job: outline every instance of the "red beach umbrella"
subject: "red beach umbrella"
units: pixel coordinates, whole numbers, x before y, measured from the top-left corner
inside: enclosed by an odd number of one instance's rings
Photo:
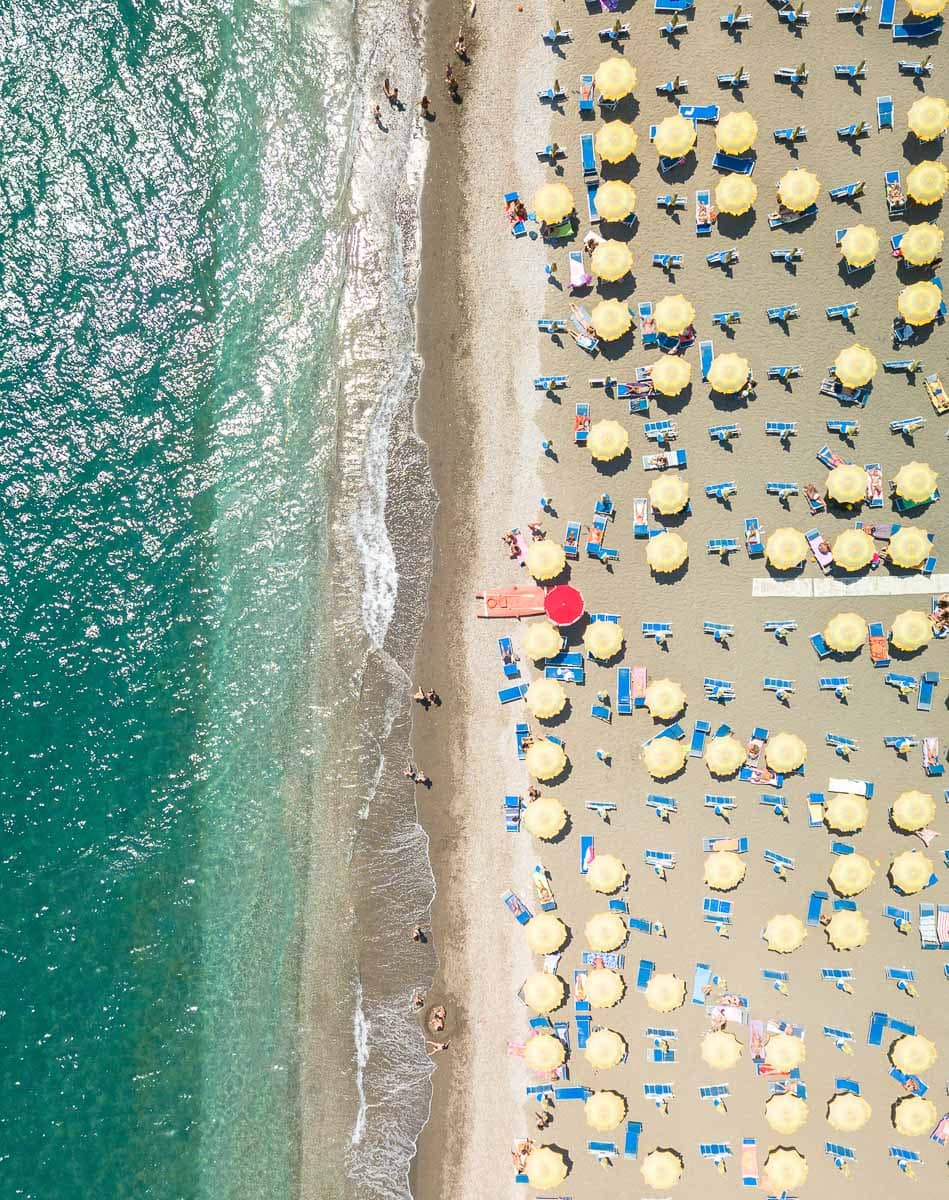
[[[574,624],[583,614],[585,610],[585,603],[581,593],[573,587],[568,585],[558,585],[548,591],[545,597],[544,605],[546,614],[555,625],[562,626],[568,626]]]

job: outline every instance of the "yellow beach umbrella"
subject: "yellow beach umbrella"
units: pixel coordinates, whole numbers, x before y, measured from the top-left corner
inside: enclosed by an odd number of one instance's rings
[[[868,266],[876,258],[879,247],[879,236],[874,228],[863,224],[858,224],[848,228],[840,243],[841,254],[849,265],[856,268],[862,268]]]
[[[928,281],[920,281],[903,288],[898,297],[897,306],[900,314],[910,325],[921,326],[931,323],[937,316],[942,300],[942,290],[935,284]]]
[[[688,557],[688,547],[686,541],[675,531],[665,531],[650,539],[646,548],[646,560],[653,571],[659,573],[671,573],[681,567]]]
[[[779,1093],[770,1097],[765,1106],[765,1115],[767,1123],[776,1132],[783,1135],[792,1135],[804,1125],[809,1115],[808,1105],[802,1098],[790,1093]]]
[[[673,397],[681,393],[689,385],[691,378],[691,363],[687,360],[677,356],[665,355],[650,367],[650,377],[654,388],[663,395]]]
[[[593,423],[588,436],[588,447],[593,458],[599,461],[610,461],[621,456],[628,449],[629,440],[627,430],[614,420],[603,420]]]
[[[857,571],[867,567],[876,553],[872,538],[865,531],[854,528],[845,530],[835,539],[832,549],[833,561],[844,570]]]
[[[639,137],[630,123],[620,120],[607,122],[597,129],[594,140],[595,150],[602,160],[615,164],[623,161],[635,152]]]
[[[545,738],[534,741],[527,749],[525,756],[525,764],[529,773],[535,778],[542,781],[553,779],[561,774],[567,763],[567,757],[561,745]]]
[[[602,912],[595,915],[588,920],[585,927],[585,936],[592,950],[605,953],[615,950],[625,942],[627,935],[627,928],[622,918],[617,913],[609,912]]]
[[[595,855],[588,869],[586,877],[590,887],[598,893],[609,894],[616,892],[626,881],[628,873],[624,863],[619,858],[607,853]]]
[[[839,793],[834,795],[824,804],[824,821],[829,829],[843,833],[856,832],[863,828],[868,818],[869,807],[865,797],[850,793]]]
[[[550,538],[537,541],[532,541],[527,550],[526,559],[527,569],[534,578],[540,580],[553,579],[560,575],[564,569],[566,562],[565,553],[560,543]]]
[[[614,1006],[623,996],[625,988],[622,978],[618,973],[608,968],[595,968],[587,972],[585,987],[585,993],[592,1008],[606,1008]]]
[[[525,1170],[531,1188],[544,1190],[556,1187],[565,1180],[568,1174],[568,1166],[561,1152],[548,1146],[541,1146],[531,1151],[526,1161]]]
[[[562,712],[566,705],[567,699],[566,693],[559,681],[541,676],[532,681],[525,696],[527,706],[533,715],[539,719],[549,719]]]
[[[563,637],[549,621],[543,620],[529,624],[521,640],[522,647],[526,655],[532,660],[536,661],[540,659],[557,655],[561,651]]]
[[[662,1013],[667,1013],[679,1008],[684,1002],[686,991],[686,982],[671,973],[657,973],[651,977],[646,987],[645,996],[648,1005],[655,1011]]]
[[[944,231],[931,223],[920,223],[909,228],[904,234],[900,245],[900,249],[904,260],[912,265],[922,266],[932,263],[941,253],[944,240]]]
[[[907,1073],[914,1074],[931,1068],[937,1060],[938,1054],[935,1043],[921,1035],[903,1035],[892,1044],[890,1051],[890,1059],[894,1066]]]
[[[633,91],[637,81],[637,70],[623,57],[613,57],[599,64],[594,76],[595,87],[604,99],[612,101],[621,99]]]
[[[877,370],[877,361],[871,351],[857,342],[839,352],[834,363],[835,376],[845,387],[856,388],[864,386],[871,381]]]
[[[897,495],[914,503],[923,503],[931,498],[937,488],[938,474],[928,463],[917,462],[915,460],[900,467],[893,481]]]
[[[764,929],[764,938],[770,951],[783,954],[791,953],[802,945],[807,935],[807,931],[802,921],[795,914],[779,914],[770,918]]]
[[[908,5],[911,12],[915,15],[922,17],[928,17],[937,15],[942,12],[949,0],[908,0]]]
[[[842,1092],[834,1095],[828,1103],[826,1118],[832,1128],[841,1132],[856,1132],[866,1124],[872,1113],[871,1105],[861,1096],[850,1092]]]
[[[659,333],[672,337],[677,337],[693,324],[695,317],[695,309],[682,293],[669,296],[663,297],[656,305],[654,313],[655,326]]]
[[[770,1149],[764,1167],[765,1182],[773,1189],[780,1192],[792,1192],[802,1186],[807,1179],[808,1167],[806,1157],[795,1148],[778,1147]]]
[[[949,171],[941,161],[922,161],[912,168],[907,177],[907,192],[920,205],[929,205],[937,202],[943,197],[949,184]]]
[[[918,567],[926,560],[929,554],[930,542],[927,530],[918,527],[904,526],[897,531],[890,540],[888,548],[888,555],[891,561],[897,565],[906,568]]]
[[[938,1112],[931,1100],[920,1096],[909,1096],[896,1101],[893,1125],[899,1133],[905,1136],[920,1136],[930,1133],[938,1121]]]
[[[628,331],[632,324],[632,318],[627,305],[615,298],[601,300],[593,309],[591,315],[591,323],[598,337],[605,341],[615,341]]]
[[[867,636],[868,628],[867,622],[858,614],[850,612],[837,614],[830,620],[823,633],[824,638],[830,648],[839,653],[850,653],[859,649],[863,644]]]
[[[701,1043],[700,1054],[704,1063],[714,1069],[722,1070],[734,1068],[738,1063],[742,1053],[742,1045],[732,1033],[724,1031],[712,1031],[705,1034]]]
[[[894,887],[904,895],[910,895],[922,891],[928,884],[933,874],[933,863],[928,857],[919,851],[905,851],[894,858],[889,869],[890,879]]]
[[[833,468],[828,475],[826,485],[827,496],[841,504],[851,505],[863,502],[866,497],[867,472],[857,464],[845,464]]]
[[[599,1091],[589,1096],[585,1102],[584,1113],[587,1125],[594,1130],[601,1132],[608,1132],[618,1127],[626,1117],[627,1107],[625,1099],[615,1091]]]
[[[893,805],[891,816],[894,824],[899,828],[907,832],[915,832],[928,826],[935,816],[936,807],[933,795],[915,790],[902,792]]]
[[[713,890],[728,891],[739,885],[746,873],[746,864],[739,854],[729,851],[718,851],[709,854],[705,861],[704,868],[704,883]]]
[[[589,1035],[584,1052],[584,1058],[596,1070],[608,1069],[619,1064],[627,1054],[628,1048],[624,1039],[617,1033],[608,1029],[599,1029]]]
[[[559,181],[552,181],[541,185],[534,195],[533,206],[536,215],[539,220],[549,224],[555,224],[562,221],[574,211],[575,203],[570,189],[563,183]]]
[[[665,678],[649,682],[645,692],[645,704],[651,716],[661,720],[667,720],[679,714],[684,708],[686,704],[686,695],[681,685],[669,679]]]
[[[912,104],[907,114],[908,128],[920,141],[930,141],[941,137],[949,124],[949,105],[943,97],[930,96],[926,95],[919,98]]]
[[[727,777],[736,773],[746,760],[747,754],[745,746],[732,734],[710,738],[705,753],[705,761],[710,772],[717,777]]]
[[[522,990],[523,997],[528,1006],[537,1012],[543,1014],[556,1010],[563,1002],[566,992],[566,984],[559,976],[545,972],[535,972],[526,980]]]
[[[529,949],[536,954],[547,954],[554,953],[562,947],[567,938],[567,929],[562,921],[550,913],[540,913],[532,918],[528,923],[525,929],[525,936]]]
[[[788,774],[800,768],[806,760],[807,754],[807,747],[805,742],[796,734],[781,732],[767,742],[765,753],[766,763],[772,770],[784,774]]]
[[[748,176],[737,174],[729,174],[718,183],[715,190],[715,202],[718,212],[739,216],[750,210],[757,198],[757,185]]]
[[[692,122],[677,113],[665,118],[659,123],[653,140],[657,151],[662,157],[675,158],[684,157],[692,148],[696,141],[696,129]]]
[[[685,764],[688,752],[682,742],[666,737],[657,737],[644,748],[643,760],[646,770],[653,778],[664,779],[677,774]]]
[[[721,116],[716,129],[716,143],[718,148],[730,154],[742,154],[753,146],[757,136],[758,126],[752,114],[746,110],[734,111]]]
[[[641,1174],[647,1185],[654,1190],[665,1190],[677,1185],[684,1169],[682,1157],[675,1151],[660,1149],[656,1149],[647,1154],[642,1163],[640,1169]]]
[[[913,652],[925,645],[931,640],[933,629],[927,613],[916,610],[908,610],[897,615],[894,619],[889,638],[895,647],[906,652]]]
[[[601,184],[596,193],[594,200],[597,211],[602,219],[608,221],[622,221],[634,211],[636,202],[636,191],[627,183],[620,180],[610,180]]]
[[[750,375],[750,364],[743,356],[731,352],[716,355],[708,371],[707,381],[711,389],[722,394],[734,394],[744,386]]]
[[[628,243],[606,238],[597,245],[591,257],[591,269],[598,278],[611,282],[619,280],[631,270],[633,263],[633,255]],[[620,305],[624,310],[626,306]]]
[[[533,1036],[528,1040],[524,1048],[524,1061],[531,1070],[540,1073],[548,1073],[554,1071],[564,1063],[566,1056],[566,1048],[560,1038],[548,1033],[541,1033]]]
[[[859,894],[869,886],[874,876],[874,870],[870,860],[860,853],[836,855],[833,866],[829,874],[829,881],[838,895],[848,897]]]
[[[560,803],[551,797],[541,797],[528,804],[524,814],[524,824],[529,833],[543,840],[553,839],[562,831],[567,821],[567,813]]]
[[[820,192],[820,181],[811,171],[800,168],[788,170],[778,183],[778,199],[785,208],[799,212],[805,210],[817,200]]]
[[[767,539],[765,549],[767,560],[779,570],[786,570],[796,567],[806,559],[808,551],[808,545],[803,533],[795,528],[783,527],[774,531]]]
[[[783,1033],[770,1035],[765,1048],[765,1062],[778,1072],[787,1073],[798,1067],[804,1062],[806,1055],[806,1048],[803,1039]]]
[[[828,941],[832,946],[841,951],[855,949],[864,945],[869,937],[870,925],[863,913],[858,910],[842,909],[834,913],[825,929]]]
[[[604,621],[596,621],[587,626],[583,636],[583,645],[592,657],[601,661],[608,661],[617,655],[622,647],[624,639],[624,629],[618,622]]]

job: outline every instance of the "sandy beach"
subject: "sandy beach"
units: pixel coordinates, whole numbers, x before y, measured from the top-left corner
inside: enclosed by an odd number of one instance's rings
[[[885,735],[944,736],[947,688],[940,681],[930,713],[885,684],[867,649],[819,660],[807,640],[841,611],[889,625],[906,608],[927,611],[946,564],[944,503],[900,519],[888,497],[880,510],[809,512],[804,498],[766,495],[767,480],[825,483],[828,470],[815,457],[823,445],[852,462],[881,464],[885,481],[911,460],[945,464],[944,424],[927,401],[922,376],[947,370],[945,326],[930,326],[918,345],[894,351],[890,334],[900,287],[933,274],[892,259],[889,237],[924,219],[940,224],[940,206],[907,206],[905,221],[888,219],[882,174],[936,156],[942,142],[923,144],[906,132],[906,111],[920,94],[940,95],[939,70],[923,84],[897,72],[897,59],[940,58],[940,45],[896,46],[876,21],[836,22],[830,5],[795,34],[765,2],[744,5],[754,22],[739,38],[719,28],[719,9],[699,5],[677,43],[658,35],[663,18],[642,1],[615,14],[632,28],[620,51],[639,72],[633,97],[620,101],[615,117],[633,121],[640,138],[635,156],[600,173],[633,183],[639,219],[632,233],[615,223],[602,232],[631,242],[633,274],[576,296],[589,309],[603,296],[637,305],[681,292],[694,304],[697,337],[746,356],[758,383],[754,399],[710,395],[691,347],[692,387],[674,399],[655,398],[646,417],[588,381],[612,375],[623,381],[660,356],[643,348],[639,329],[590,357],[565,336],[561,345],[537,333],[538,318],[568,319],[571,296],[544,273],[549,262],[562,282],[587,230],[579,139],[601,122],[578,115],[578,77],[616,53],[597,37],[615,18],[577,3],[515,6],[484,0],[470,21],[462,10],[433,15],[429,40],[435,118],[424,205],[419,349],[425,363],[418,421],[440,499],[430,611],[416,666],[416,682],[439,690],[442,706],[414,714],[414,756],[433,784],[418,795],[438,888],[431,923],[440,972],[427,1002],[447,1005],[449,1050],[437,1057],[432,1117],[422,1136],[412,1178],[416,1200],[538,1194],[514,1182],[510,1145],[525,1137],[566,1151],[571,1174],[543,1196],[650,1195],[638,1167],[655,1147],[675,1148],[686,1164],[679,1193],[735,1194],[742,1138],[755,1138],[761,1167],[772,1147],[795,1146],[808,1160],[807,1194],[846,1186],[823,1143],[838,1140],[856,1151],[853,1180],[868,1197],[888,1196],[904,1183],[889,1147],[919,1151],[920,1196],[945,1188],[945,1149],[925,1137],[905,1137],[892,1128],[891,1107],[905,1093],[890,1075],[891,1028],[878,1047],[866,1045],[870,1013],[882,1010],[936,1042],[942,1057],[924,1077],[940,1117],[945,1109],[945,951],[921,952],[917,903],[947,903],[943,837],[929,846],[892,826],[888,813],[899,794],[914,788],[934,795],[941,830],[944,781],[925,776],[918,747],[903,760],[883,745]],[[500,535],[537,519],[541,495],[552,501],[542,524],[559,545],[569,519],[588,525],[603,491],[617,509],[604,540],[620,554],[610,567],[582,552],[562,576],[582,591],[587,611],[617,614],[626,634],[622,653],[605,665],[588,658],[584,685],[567,684],[568,708],[551,723],[535,720],[522,704],[498,705],[503,678],[496,638],[512,636],[525,684],[543,672],[520,650],[526,623],[477,619],[474,591],[532,581],[508,556]],[[545,866],[569,937],[558,971],[572,989],[552,1020],[570,1022],[569,1084],[619,1092],[641,1130],[638,1163],[622,1158],[625,1127],[598,1135],[586,1125],[582,1101],[558,1101],[550,1128],[538,1133],[524,1087],[539,1082],[509,1045],[527,1041],[531,1013],[516,993],[539,963],[500,897],[510,888],[537,912],[531,871]],[[617,714],[617,668],[640,666],[685,688],[685,745],[697,720],[730,727],[744,744],[756,726],[798,734],[807,745],[806,775],[787,777],[781,792],[711,775],[700,757],[669,781],[651,780],[641,760],[641,744],[664,726],[645,711]],[[861,571],[841,596],[803,595],[762,581],[787,579],[743,550],[743,519],[757,516],[764,531],[819,528],[829,543],[856,519],[913,524],[935,534],[936,575]],[[592,1019],[627,1040],[628,1061],[596,1075],[578,1049],[572,985],[589,919],[607,907],[579,872],[581,836],[627,865],[629,915],[664,925],[666,937],[631,930],[625,947],[624,999]],[[696,151],[670,179],[661,177],[647,130],[675,110],[655,89],[678,74],[689,83],[679,102],[751,111],[758,123],[755,207],[744,218],[721,217],[709,237],[696,237],[694,192],[716,186],[714,124],[699,124]],[[642,423],[671,418],[688,457],[691,513],[648,522],[676,529],[689,543],[687,567],[671,576],[653,575],[633,531],[633,503],[657,476],[643,471],[640,457],[654,450]],[[773,914],[805,916],[812,891],[826,890],[840,841],[870,860],[875,877],[855,901],[871,925],[867,944],[849,953],[833,950],[819,924],[792,955],[770,954],[759,932]],[[505,832],[502,799],[532,784],[515,751],[514,724],[563,737],[570,768],[543,790],[566,808],[570,823],[553,843]],[[793,1135],[777,1134],[764,1119],[770,1082],[753,1071],[749,1021],[785,1021],[804,1028],[807,1122]],[[556,176],[571,188],[581,215],[577,237],[563,247],[511,236],[501,197],[514,189],[530,204],[537,186]],[[746,1021],[727,1024],[744,1048],[734,1070],[714,1072],[698,1052],[711,1015],[690,1000],[696,963],[708,964],[730,993],[747,999]],[[880,360],[920,358],[922,373],[877,372],[867,408],[844,408],[818,389],[837,353],[857,341]],[[866,827],[845,837],[808,823],[808,795],[829,791],[833,776],[873,782]],[[793,165],[811,169],[822,182],[818,217],[787,231],[768,230],[777,179]],[[627,429],[630,449],[616,470],[573,443],[576,402]],[[746,836],[745,878],[727,897],[703,885],[704,837]],[[634,986],[641,959],[686,981],[685,1005],[661,1017]],[[841,1078],[857,1082],[873,1113],[858,1133],[836,1134],[824,1114]],[[901,898],[886,879],[891,860],[911,848],[927,854],[939,881],[918,896]],[[871,270],[844,272],[834,231],[861,222],[877,228],[881,247]],[[946,671],[944,640],[911,655],[893,653],[892,672]],[[674,1028],[675,1063],[653,1064],[645,1028]],[[727,938],[702,918],[708,896],[732,901]],[[736,698],[717,705],[702,696],[708,675],[732,682]],[[802,90],[775,83],[774,71],[806,62],[809,78]],[[677,865],[662,880],[643,859],[646,850],[674,851]],[[586,1147],[592,1137],[618,1143],[608,1176]],[[785,705],[761,687],[765,675],[792,678],[796,689]],[[716,74],[744,67],[750,80],[739,96],[716,86]],[[440,78],[450,56],[461,82],[462,104],[452,106]],[[731,1145],[724,1176],[698,1150],[705,1141]],[[824,425],[837,418],[858,418],[861,432],[850,446]],[[867,61],[869,78],[851,83],[834,77],[834,64]],[[821,979],[821,968],[852,968],[852,996]],[[882,913],[888,903],[910,908],[914,927],[904,935]],[[914,969],[918,997],[899,992],[885,968]],[[560,113],[538,103],[536,93],[558,80],[566,94]],[[641,622],[671,622],[668,649],[640,635]],[[834,204],[827,189],[865,179],[863,198]],[[876,97],[893,96],[895,129],[877,131]],[[649,1082],[673,1085],[668,1115],[643,1094]],[[705,496],[706,484],[735,480],[738,490],[728,506]],[[735,537],[740,548],[725,561],[705,551],[708,538]],[[765,378],[770,364],[799,364],[803,374],[787,385]],[[649,792],[673,798],[678,810],[663,823],[646,803]],[[569,386],[550,396],[532,386],[538,374],[566,374]],[[927,424],[911,438],[889,432],[889,421],[920,415]],[[555,18],[572,35],[555,53],[540,38]],[[460,66],[449,50],[463,19],[472,62]],[[808,134],[790,153],[771,130],[801,124]],[[708,426],[738,422],[741,434],[725,447],[710,439]],[[824,742],[829,732],[860,743],[848,763]],[[727,821],[703,805],[707,792],[736,798]],[[553,140],[567,151],[555,174],[535,153]],[[822,675],[850,678],[845,703],[817,685]],[[850,328],[825,317],[825,306],[858,303]],[[727,649],[702,632],[705,620],[735,627]],[[687,209],[670,216],[655,200],[670,190],[687,196]],[[774,618],[797,622],[785,646],[762,628]],[[821,1034],[825,1024],[853,1032],[852,1055]],[[726,1112],[714,1109],[699,1087],[727,1083]],[[765,421],[798,422],[787,445],[765,432]],[[734,247],[740,257],[728,270],[706,264],[706,255]],[[865,119],[870,135],[851,144],[835,127]],[[683,256],[671,277],[651,265],[656,252]],[[727,332],[712,325],[712,313],[737,310],[742,319]],[[610,694],[610,724],[590,715],[599,691]],[[786,879],[774,874],[765,850],[794,860]],[[803,250],[793,268],[770,259],[777,246]],[[828,581],[811,557],[793,581]],[[763,969],[788,971],[787,996],[761,975]],[[608,825],[585,806],[588,800],[616,804]],[[768,320],[767,308],[799,306],[785,326]],[[764,793],[787,800],[786,821],[760,800]],[[568,632],[570,650],[580,650],[584,622]],[[907,594],[886,594],[885,581],[899,578]]]

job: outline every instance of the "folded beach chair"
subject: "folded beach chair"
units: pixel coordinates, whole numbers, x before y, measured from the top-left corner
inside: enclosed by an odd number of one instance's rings
[[[917,711],[931,712],[934,690],[940,679],[939,672],[929,671],[921,675],[916,705]]]
[[[717,554],[727,561],[728,554],[735,552],[739,549],[737,540],[733,538],[713,538],[707,540],[707,553]]]
[[[765,431],[767,436],[776,436],[784,443],[788,443],[791,437],[796,435],[798,431],[797,422],[779,421],[765,421]]]
[[[800,25],[806,25],[809,21],[810,13],[801,9],[800,7],[796,9],[790,5],[779,9],[778,14],[778,18],[780,23],[788,24],[792,29]]]
[[[717,83],[719,87],[726,88],[733,90],[739,90],[748,86],[749,80],[748,75],[742,67],[739,71],[735,72],[717,74]]]
[[[538,331],[552,336],[566,332],[566,324],[563,320],[554,319],[540,318],[537,322]]]
[[[885,195],[888,211],[891,218],[903,217],[905,209],[905,196],[902,185],[900,170],[890,170],[884,173]]]
[[[687,206],[687,196],[672,193],[668,193],[657,197],[657,207],[664,208],[668,211],[684,210]]]
[[[738,263],[740,258],[737,248],[728,248],[711,253],[706,256],[706,261],[709,266],[720,266],[728,268]]]
[[[899,60],[898,67],[900,74],[916,77],[930,76],[932,73],[932,67],[931,56],[927,56],[923,62]]]
[[[721,501],[727,504],[728,499],[732,496],[737,494],[737,487],[735,481],[722,481],[715,483],[705,485],[705,493],[707,497]]]
[[[667,273],[682,267],[682,256],[677,254],[669,253],[653,253],[652,265],[659,268]]]
[[[772,364],[767,367],[767,379],[776,380],[783,382],[787,382],[794,378],[800,377],[803,373],[803,367],[799,364]]]
[[[886,747],[895,749],[898,755],[905,757],[910,750],[915,748],[919,745],[919,741],[915,736],[909,735],[885,735],[883,740]]]
[[[667,640],[672,634],[672,628],[670,623],[648,622],[641,622],[641,631],[644,636],[653,640],[660,646],[664,646]]]
[[[645,800],[646,806],[652,808],[660,819],[668,821],[672,814],[677,811],[677,804],[675,799],[657,794],[653,793],[648,793]]]
[[[858,0],[852,6],[836,8],[835,12],[838,20],[848,20],[859,21],[867,17],[868,0]]]
[[[861,180],[852,182],[830,190],[829,194],[832,200],[838,201],[856,198],[862,195],[865,185],[865,181]]]
[[[790,481],[766,481],[766,494],[777,496],[783,503],[799,493],[799,486],[796,482]]]
[[[921,20],[894,25],[892,31],[892,38],[894,42],[904,42],[920,40],[925,40],[936,35],[941,30],[943,22],[941,16],[935,16],[926,20]]]
[[[549,392],[567,387],[568,380],[566,375],[549,375],[535,377],[533,383],[535,390]]]
[[[622,40],[627,39],[630,35],[630,28],[628,24],[620,25],[618,24],[605,29],[598,30],[598,36],[601,41],[612,43],[617,43]]]
[[[835,78],[854,79],[865,79],[868,73],[866,60],[856,64],[835,64],[834,69]]]
[[[718,643],[726,645],[729,638],[734,636],[734,625],[708,621],[703,621],[703,632],[707,634],[711,634]]]
[[[706,794],[704,798],[704,807],[709,808],[713,811],[716,816],[724,816],[729,812],[736,808],[736,802],[735,797],[723,795],[711,794]]]
[[[741,12],[737,10],[720,15],[720,26],[728,31],[748,28],[752,22],[752,15],[747,13]]]
[[[580,115],[591,114],[595,113],[594,92],[594,78],[592,74],[580,75],[579,86],[579,111]]]
[[[782,677],[764,676],[762,684],[763,690],[774,692],[778,700],[782,702],[786,701],[788,697],[795,693],[795,684],[794,680]]]
[[[825,424],[828,432],[836,433],[842,438],[846,440],[851,440],[859,433],[860,429],[859,422],[854,419],[827,419]]]
[[[819,689],[822,691],[833,691],[836,697],[842,700],[846,699],[852,687],[849,677],[841,676],[819,677]]]
[[[736,324],[740,323],[741,315],[740,310],[731,310],[712,314],[712,323],[725,330]]]
[[[884,678],[884,685],[895,687],[900,690],[902,694],[907,694],[917,688],[918,682],[914,676],[900,673],[888,673]]]
[[[789,619],[779,619],[777,620],[766,620],[763,624],[764,631],[772,633],[778,641],[787,641],[787,634],[797,629],[797,622]]]
[[[808,82],[809,73],[806,69],[802,70],[799,68],[780,68],[774,71],[774,77],[776,81],[790,84],[793,86],[800,86]]]
[[[855,739],[829,732],[825,734],[825,743],[833,748],[836,755],[849,760],[850,754],[860,749]]]
[[[853,122],[847,125],[836,128],[837,137],[841,140],[854,140],[869,136],[869,128],[867,122],[862,120],[857,122]]]
[[[675,422],[668,419],[648,422],[643,425],[643,430],[648,440],[654,440],[662,447],[678,437],[678,431]]]

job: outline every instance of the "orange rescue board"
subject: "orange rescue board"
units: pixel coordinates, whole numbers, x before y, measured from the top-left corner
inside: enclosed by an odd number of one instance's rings
[[[535,586],[512,586],[504,588],[495,588],[475,593],[478,604],[477,617],[482,618],[518,618],[543,614],[545,610],[544,604],[545,592],[543,588]]]

